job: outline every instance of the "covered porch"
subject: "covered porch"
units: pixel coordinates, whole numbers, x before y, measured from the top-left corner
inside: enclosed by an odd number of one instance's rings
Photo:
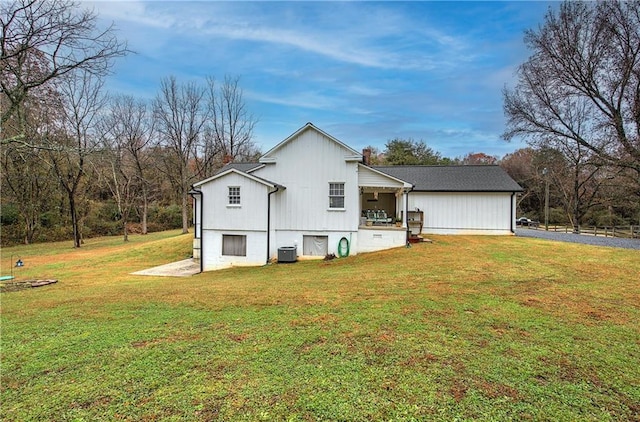
[[[364,165],[360,165],[358,171],[358,181],[360,196],[360,214],[359,229],[378,229],[406,231],[408,226],[407,217],[408,195],[413,186],[406,182],[388,175]]]
[[[363,227],[392,228],[403,228],[404,203],[403,199],[405,195],[402,189],[398,189],[379,187],[361,187],[360,204],[360,222],[359,226]]]

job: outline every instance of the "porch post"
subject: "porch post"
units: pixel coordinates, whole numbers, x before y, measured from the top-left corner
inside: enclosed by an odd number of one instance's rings
[[[403,228],[408,228],[408,190],[404,189],[403,192],[403,213],[402,224]]]

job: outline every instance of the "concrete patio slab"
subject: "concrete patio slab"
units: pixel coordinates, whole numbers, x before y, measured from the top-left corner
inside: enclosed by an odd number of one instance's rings
[[[186,277],[191,276],[200,272],[200,264],[192,259],[186,259],[181,261],[171,263],[147,269],[131,273],[133,275],[159,276],[180,277]]]

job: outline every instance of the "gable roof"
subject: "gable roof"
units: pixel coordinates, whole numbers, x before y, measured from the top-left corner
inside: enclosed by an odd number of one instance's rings
[[[414,185],[414,191],[433,192],[520,192],[524,190],[500,167],[492,165],[461,165],[457,166],[373,166],[373,168]]]
[[[217,179],[225,177],[229,174],[234,173],[247,178],[253,180],[266,186],[273,188],[286,189],[285,187],[279,184],[260,177],[258,177],[248,173],[232,167],[234,166],[229,166],[226,170],[222,171],[211,177],[193,184],[193,187],[198,187]]]
[[[358,161],[362,161],[362,154],[353,149],[336,138],[318,128],[310,122],[309,122],[268,151],[259,159],[260,163],[270,163],[275,162],[275,157],[271,157],[275,152],[307,130],[314,130],[347,150],[351,154],[346,157],[349,160]]]
[[[222,173],[230,169],[236,169],[246,173],[250,173],[260,167],[264,166],[263,164],[255,162],[257,163],[229,163],[222,167],[216,174]]]

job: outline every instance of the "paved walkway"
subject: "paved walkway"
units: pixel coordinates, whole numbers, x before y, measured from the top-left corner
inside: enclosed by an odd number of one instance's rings
[[[200,272],[200,264],[192,259],[188,259],[180,261],[155,267],[148,269],[135,272],[130,274],[136,275],[159,276],[184,277],[191,276]]]

